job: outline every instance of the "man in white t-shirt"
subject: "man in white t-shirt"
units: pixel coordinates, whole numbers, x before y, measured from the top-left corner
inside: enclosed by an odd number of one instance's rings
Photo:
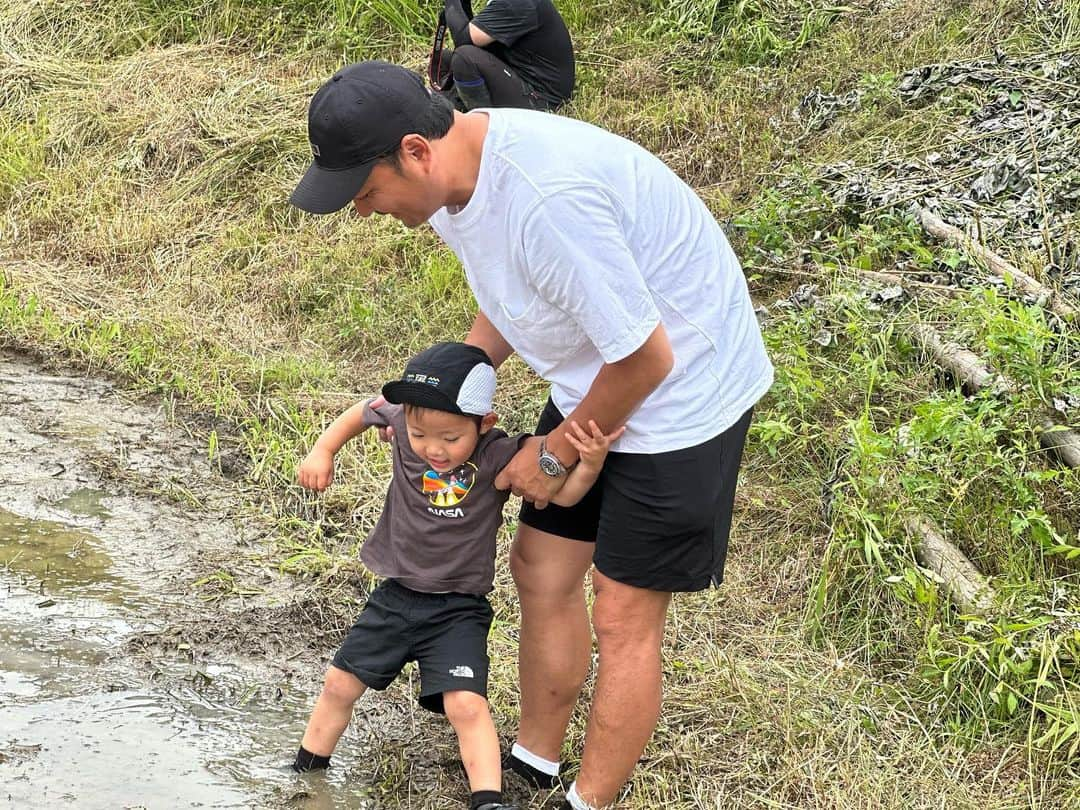
[[[466,341],[484,348],[497,367],[515,351],[552,387],[536,431],[496,481],[525,499],[510,559],[523,613],[520,638],[521,724],[507,765],[540,787],[555,784],[565,731],[588,670],[592,643],[583,582],[591,568],[595,596],[591,618],[600,654],[579,774],[567,792],[564,808],[599,808],[614,802],[656,726],[661,700],[661,641],[672,592],[704,590],[722,578],[738,468],[753,405],[771,386],[772,373],[741,269],[717,223],[701,200],[658,159],[629,141],[582,122],[528,110],[492,109],[459,114],[425,90],[419,76],[384,62],[364,62],[341,70],[314,95],[309,110],[309,135],[315,160],[290,200],[313,213],[330,213],[352,203],[359,215],[390,214],[411,228],[429,222],[460,258],[480,309]],[[594,419],[605,432],[625,423],[627,432],[614,444],[596,488],[574,508],[547,506],[577,458],[564,434],[570,422]]]

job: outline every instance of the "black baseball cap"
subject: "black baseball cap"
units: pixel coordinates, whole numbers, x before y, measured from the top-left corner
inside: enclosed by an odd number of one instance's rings
[[[335,212],[347,205],[360,190],[378,159],[396,151],[405,135],[413,132],[430,105],[429,92],[418,74],[388,62],[366,61],[352,64],[335,73],[312,97],[308,111],[308,133],[314,160],[290,197],[290,204],[312,213],[323,214]]]
[[[386,383],[381,391],[387,401],[397,404],[409,404],[462,415],[485,415],[491,411],[496,379],[494,367],[487,353],[477,347],[455,342],[445,342],[436,344],[414,356],[408,363],[401,379]]]

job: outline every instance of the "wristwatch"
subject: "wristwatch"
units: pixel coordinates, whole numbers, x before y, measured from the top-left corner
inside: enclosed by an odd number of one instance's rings
[[[548,451],[546,444],[546,436],[541,439],[539,447],[538,461],[541,471],[546,475],[553,478],[560,477],[568,473],[568,468],[560,461],[558,457]]]

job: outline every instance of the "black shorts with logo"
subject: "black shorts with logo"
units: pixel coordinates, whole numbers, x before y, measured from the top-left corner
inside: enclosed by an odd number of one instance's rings
[[[408,588],[389,578],[379,584],[369,596],[366,605],[333,659],[333,665],[352,674],[369,688],[385,690],[410,660],[418,662],[421,684],[420,705],[431,711],[443,713],[443,692],[464,690],[486,697],[488,669],[487,638],[494,614],[486,597],[457,593],[423,593]]]
[[[722,581],[739,467],[753,408],[722,434],[693,447],[657,454],[610,452],[598,481],[581,501],[570,508],[550,505],[540,511],[526,501],[518,517],[523,524],[561,537],[596,543],[593,560],[596,570],[619,582],[646,589],[668,592],[700,591]],[[565,418],[549,399],[537,425],[536,435],[547,434]]]

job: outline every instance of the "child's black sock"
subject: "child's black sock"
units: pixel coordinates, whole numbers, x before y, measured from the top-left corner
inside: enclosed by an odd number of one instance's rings
[[[502,795],[500,791],[476,791],[471,794],[470,801],[470,810],[476,810],[486,804],[494,804],[498,805],[502,803]]]
[[[330,757],[314,754],[301,745],[292,766],[295,771],[301,773],[328,768],[330,764]]]

